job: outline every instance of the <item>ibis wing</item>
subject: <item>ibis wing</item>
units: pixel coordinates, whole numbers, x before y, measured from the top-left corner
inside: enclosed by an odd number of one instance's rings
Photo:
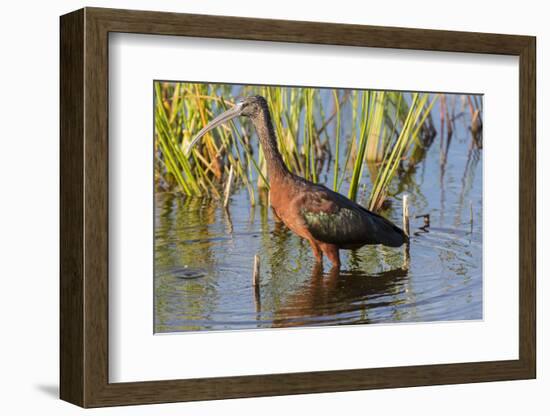
[[[319,186],[313,192],[309,192],[304,198],[301,212],[306,225],[311,234],[320,241],[345,247],[350,247],[368,244],[381,244],[396,247],[400,246],[408,239],[403,231],[388,220],[383,217],[371,212],[340,194],[334,192],[323,186]]]

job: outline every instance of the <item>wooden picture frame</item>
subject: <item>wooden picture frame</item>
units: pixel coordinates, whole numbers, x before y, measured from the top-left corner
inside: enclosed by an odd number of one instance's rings
[[[60,100],[61,160],[60,181],[61,192],[60,295],[60,395],[62,399],[83,407],[92,407],[342,391],[536,378],[536,160],[535,137],[536,115],[535,65],[536,42],[534,37],[522,36],[335,24],[93,8],[86,8],[62,16],[60,22],[61,37],[60,42],[61,85]],[[520,233],[519,272],[519,360],[514,360],[297,373],[122,383],[109,383],[108,374],[108,139],[108,36],[110,32],[305,43],[506,55],[518,56],[520,69],[520,144],[519,227]]]

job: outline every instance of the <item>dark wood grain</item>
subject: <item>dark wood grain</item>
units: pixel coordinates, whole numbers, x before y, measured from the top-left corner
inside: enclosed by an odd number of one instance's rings
[[[529,43],[530,37],[482,33],[402,28],[296,21],[186,14],[159,12],[87,8],[86,11],[101,23],[104,29],[113,32],[136,33],[214,38],[321,44],[349,46],[426,50],[495,54],[516,55]]]
[[[520,300],[519,334],[520,340],[519,351],[520,359],[528,370],[532,378],[536,378],[536,40],[532,37],[530,42],[524,47],[520,55],[520,94],[519,113],[520,117],[519,136],[520,170],[519,193],[520,197],[519,208],[520,253],[519,264],[519,286]]]
[[[326,392],[534,378],[536,374],[535,290],[536,208],[535,177],[535,41],[534,37],[490,34],[271,20],[107,9],[87,8],[61,17],[61,353],[61,397],[69,402],[88,407]],[[520,211],[519,330],[519,360],[281,374],[129,383],[109,383],[108,376],[108,108],[108,32],[118,32],[337,45],[512,55],[520,57]]]
[[[83,378],[86,371],[83,358],[84,342],[84,316],[83,312],[84,296],[83,277],[84,235],[83,220],[84,212],[82,208],[84,195],[83,180],[84,163],[83,152],[84,126],[84,79],[83,75],[84,63],[84,12],[80,10],[64,17],[60,23],[60,164],[60,398],[79,405],[84,405]]]
[[[84,308],[86,318],[84,324],[86,339],[84,356],[87,370],[85,374],[85,406],[97,402],[108,380],[108,224],[109,219],[108,208],[108,55],[108,32],[102,28],[102,21],[86,10],[86,48],[84,54],[87,64],[84,69],[85,89],[85,108],[84,153],[85,165],[84,184],[86,190],[84,200],[85,219],[84,223],[86,248],[84,265],[85,279],[84,285],[86,296]]]

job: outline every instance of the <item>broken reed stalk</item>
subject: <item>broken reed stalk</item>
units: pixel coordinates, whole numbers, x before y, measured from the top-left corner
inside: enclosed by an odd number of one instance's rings
[[[254,257],[253,278],[253,285],[257,291],[258,287],[259,289],[260,273],[260,258],[258,254],[257,253]]]
[[[423,218],[423,222],[424,222],[423,226],[420,228],[428,228],[430,225],[430,214],[423,214],[419,215],[416,215],[414,218],[416,219]]]
[[[224,202],[223,203],[224,208],[227,208],[231,191],[232,184],[234,171],[233,166],[231,164],[229,174],[225,190]]]
[[[254,297],[255,308],[258,315],[261,311],[261,307],[260,286],[260,258],[258,254],[254,256],[253,279]]]
[[[408,195],[403,195],[403,230],[408,237],[410,237],[410,221],[409,212]],[[404,250],[404,261],[403,268],[409,269],[410,263],[410,242],[406,242]]]
[[[473,230],[473,204],[471,200],[470,202],[470,232],[474,231]]]
[[[407,236],[408,238],[410,235],[410,229],[409,210],[408,199],[408,195],[404,195],[403,198],[403,230]]]

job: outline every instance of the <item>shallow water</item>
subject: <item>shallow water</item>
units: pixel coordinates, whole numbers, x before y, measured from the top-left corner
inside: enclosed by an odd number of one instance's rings
[[[323,270],[316,266],[308,243],[274,222],[271,210],[264,206],[251,207],[245,189],[240,190],[233,195],[227,212],[219,203],[197,199],[186,199],[174,194],[160,193],[155,194],[155,332],[167,332],[326,325],[467,320],[482,318],[482,151],[470,150],[471,136],[466,126],[457,121],[444,172],[440,165],[439,133],[423,161],[409,175],[397,179],[400,191],[392,200],[392,206],[382,214],[401,226],[401,202],[403,193],[410,195],[411,225],[410,266],[404,269],[404,250],[379,246],[367,246],[355,251],[341,251],[342,267],[340,272],[331,271],[327,259]],[[253,258],[256,253],[261,257],[261,277],[259,291],[252,286]],[[422,229],[424,219],[413,216],[430,213],[431,225]]]

